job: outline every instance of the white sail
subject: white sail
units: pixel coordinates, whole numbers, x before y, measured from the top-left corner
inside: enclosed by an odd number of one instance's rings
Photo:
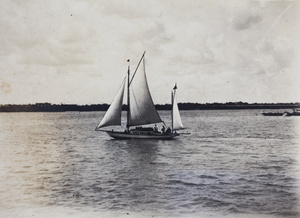
[[[174,91],[173,100],[172,112],[173,122],[173,130],[177,130],[184,129],[181,119],[178,106],[176,99],[175,93],[175,89]]]
[[[125,82],[125,79],[124,79],[113,101],[110,106],[97,128],[98,129],[102,127],[114,125],[121,125],[121,116],[123,99]]]
[[[162,122],[162,121],[154,105],[149,89],[147,82],[147,80],[145,70],[145,58],[143,58],[143,66],[139,67],[130,84],[130,115],[129,126],[134,126],[146,124],[157,123]]]

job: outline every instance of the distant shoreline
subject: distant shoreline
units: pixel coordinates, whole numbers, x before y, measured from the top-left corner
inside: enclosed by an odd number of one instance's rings
[[[79,111],[106,111],[110,105],[106,104],[80,105],[72,104],[62,104],[40,103],[34,104],[14,104],[0,105],[0,112],[56,112]],[[300,107],[300,103],[258,103],[236,102],[229,102],[225,103],[207,103],[203,104],[197,103],[179,103],[178,105],[180,110],[227,110],[250,109],[291,109]],[[162,105],[158,104],[155,106],[157,110],[171,110],[171,104],[166,104]],[[127,105],[123,105],[123,110],[127,109]]]

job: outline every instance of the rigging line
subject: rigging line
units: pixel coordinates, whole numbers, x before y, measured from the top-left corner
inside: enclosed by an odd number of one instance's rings
[[[129,83],[129,87],[138,69],[140,64],[143,59],[146,52],[145,50],[137,66],[137,68],[136,68],[134,73]]]

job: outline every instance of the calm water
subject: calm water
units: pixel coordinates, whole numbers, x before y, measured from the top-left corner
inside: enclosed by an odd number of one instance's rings
[[[112,140],[105,133],[93,131],[104,113],[100,112],[34,113],[0,113],[0,217],[151,217],[299,217],[300,153],[300,117],[263,117],[258,110],[242,110],[238,111],[181,111],[184,125],[190,127],[191,134],[171,141]],[[169,124],[169,112],[161,111],[162,118]]]

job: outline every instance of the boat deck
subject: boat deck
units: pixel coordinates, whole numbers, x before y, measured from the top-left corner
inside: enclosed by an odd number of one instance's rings
[[[159,132],[149,131],[131,130],[130,132],[126,132],[110,131],[106,131],[107,134],[112,137],[116,139],[151,139],[168,140],[172,139],[180,134],[177,133],[173,133],[165,134]]]

